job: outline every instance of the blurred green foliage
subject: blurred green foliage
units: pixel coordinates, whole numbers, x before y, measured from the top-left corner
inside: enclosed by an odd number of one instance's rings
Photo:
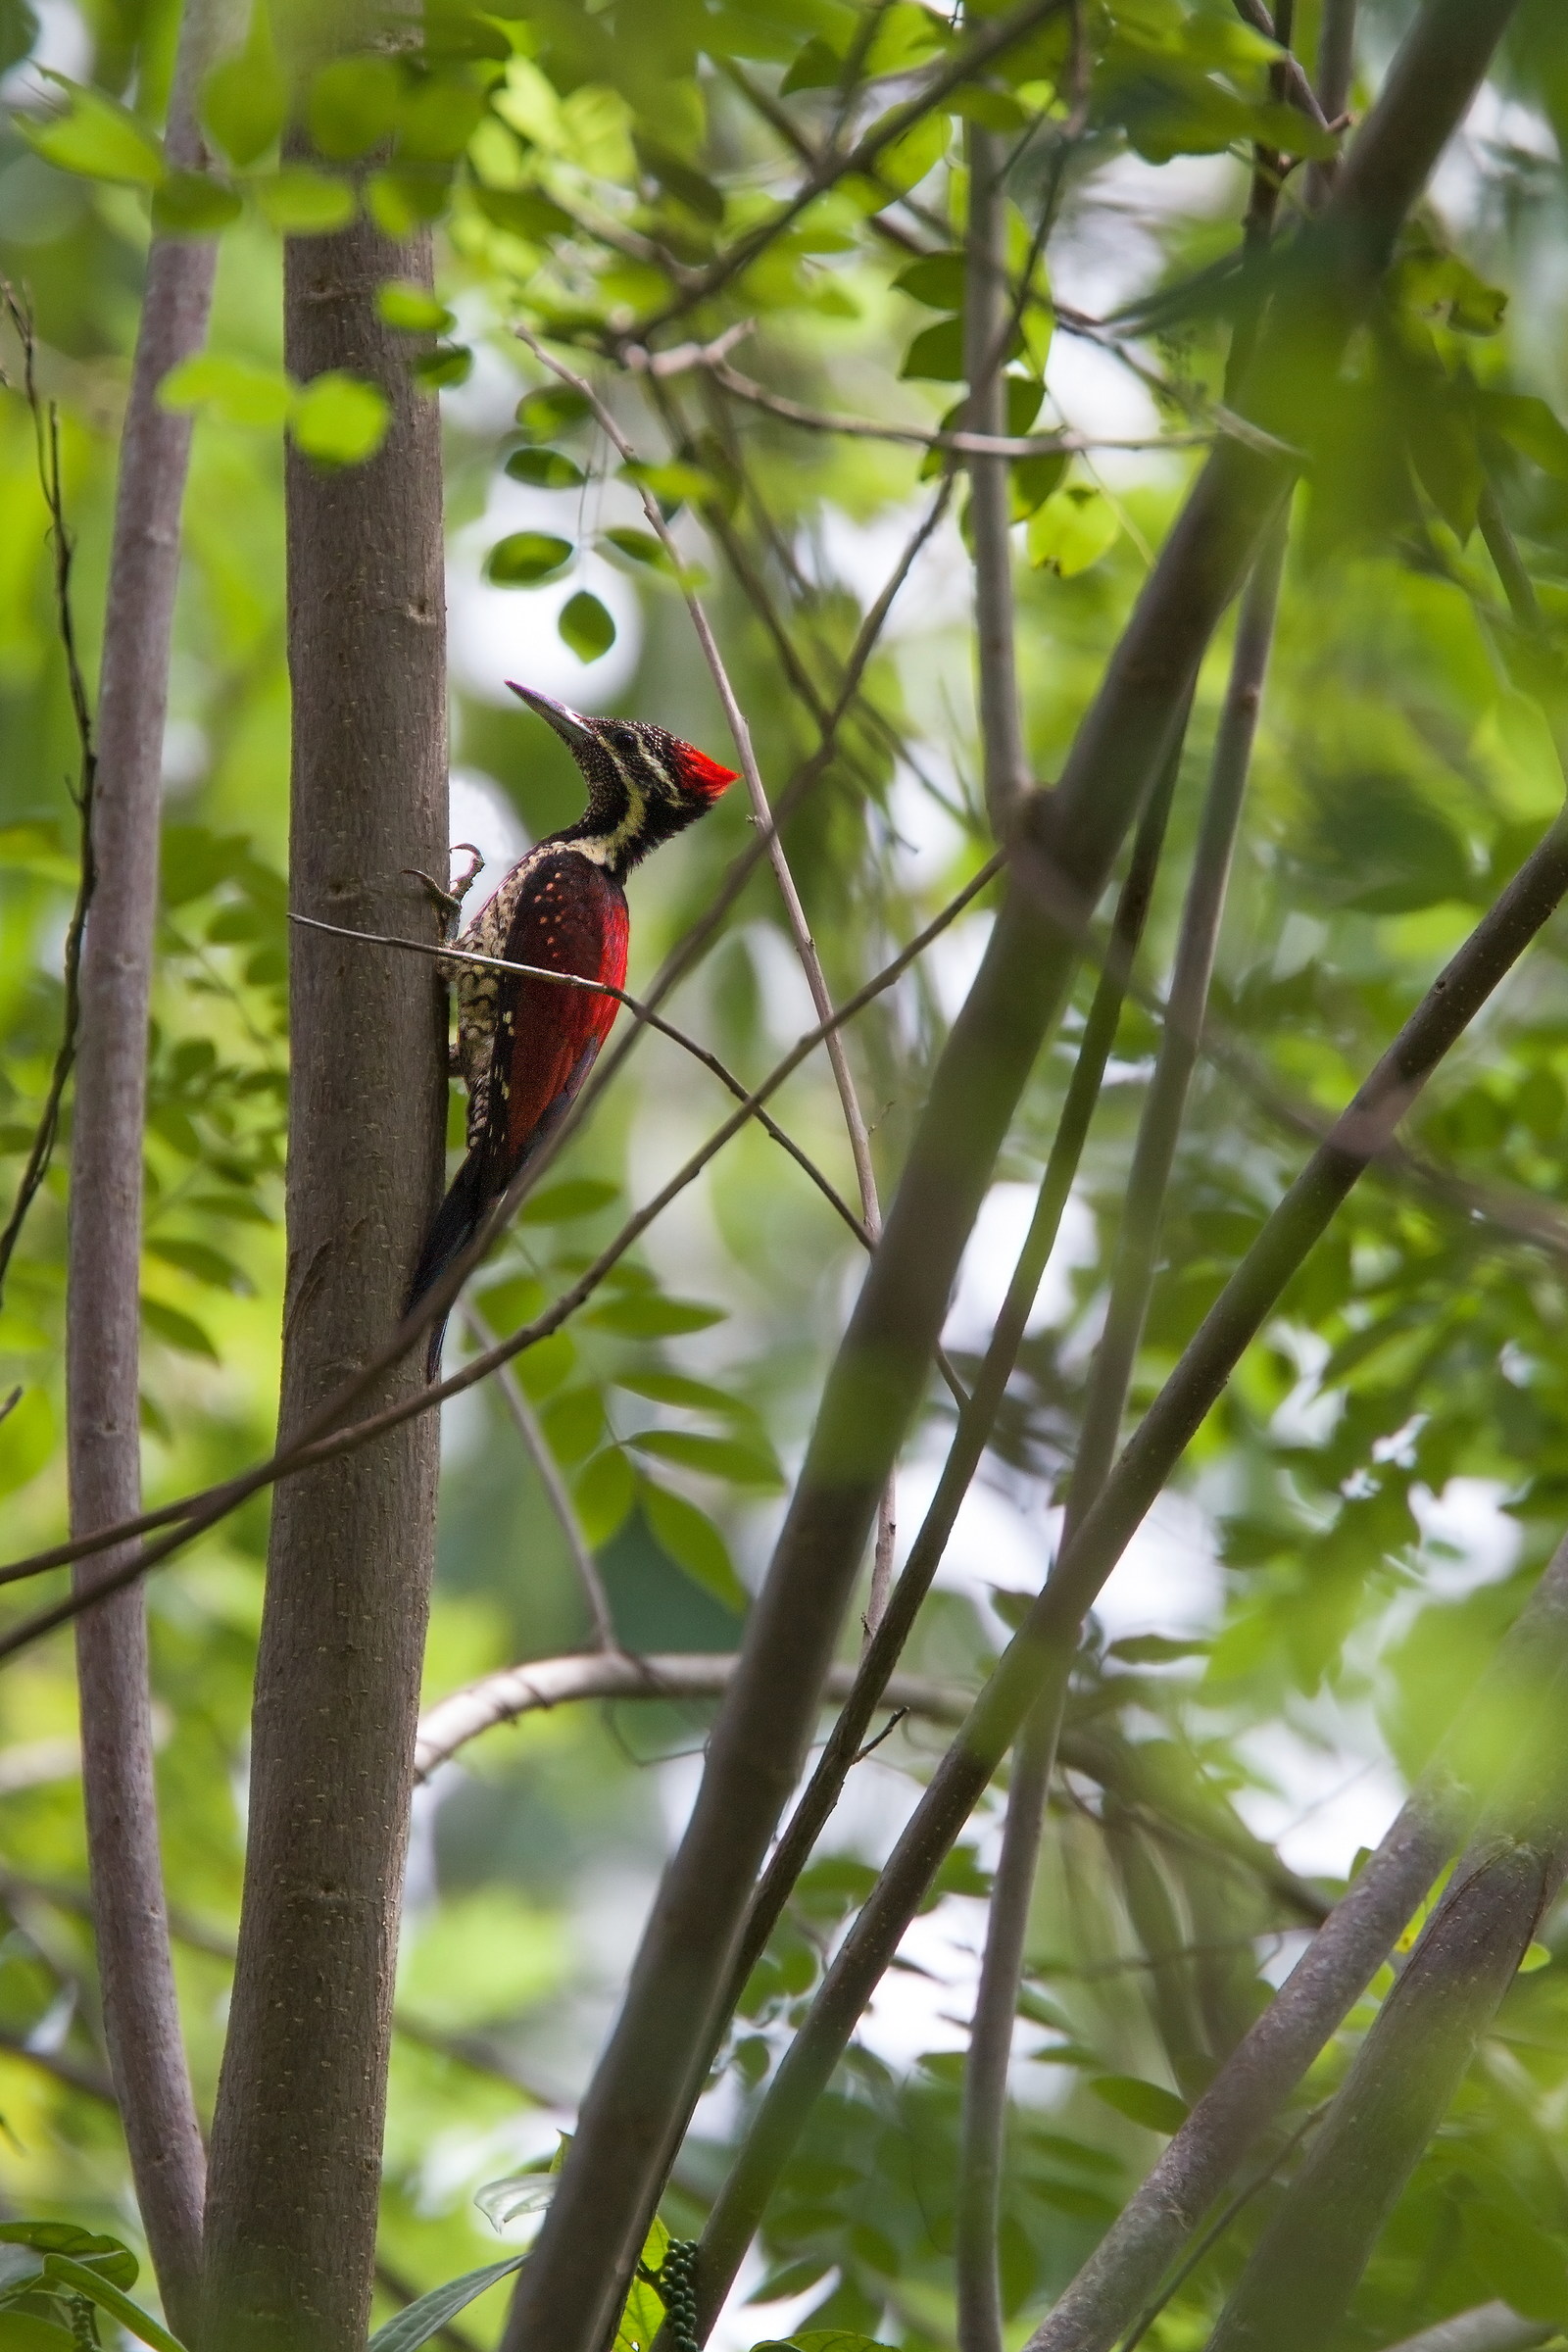
[[[381,306],[431,397],[444,397],[452,538],[455,759],[494,835],[539,835],[576,813],[575,777],[559,746],[509,702],[502,669],[658,719],[722,756],[726,734],[638,487],[669,517],[710,597],[774,797],[810,760],[843,662],[941,465],[918,441],[842,436],[793,423],[766,400],[929,431],[957,423],[966,120],[1011,140],[1009,429],[1168,444],[1141,455],[1044,449],[1014,466],[1026,728],[1040,775],[1061,757],[1209,433],[1243,284],[1235,259],[1250,143],[1325,146],[1270,94],[1272,48],[1218,0],[1103,0],[1055,14],[906,124],[897,113],[962,39],[942,14],[900,0],[425,0],[421,39],[311,69],[300,24],[255,0],[242,47],[208,76],[201,112],[214,160],[199,173],[167,170],[160,138],[174,14],[168,0],[83,0],[65,74],[20,68],[0,125],[0,265],[36,311],[43,393],[59,405],[83,641],[98,637],[118,430],[149,232],[223,234],[212,343],[163,388],[198,417],[172,686],[147,1148],[144,1419],[150,1500],[224,1476],[267,1450],[276,1383],[287,1111],[282,433],[315,464],[362,463],[386,421],[376,387],[349,376],[294,384],[281,367],[279,239],[324,232],[364,206],[391,236],[436,224],[439,300],[390,279]],[[1309,1887],[1242,1827],[1298,1750],[1411,1775],[1430,1751],[1568,1516],[1568,989],[1559,925],[1446,1065],[1412,1123],[1404,1167],[1368,1178],[1317,1250],[1195,1446],[1184,1485],[1219,1567],[1196,1633],[1188,1617],[1082,1660],[1032,1927],[1002,2252],[1008,2315],[1057,2292],[1266,1996],[1333,1876]],[[1296,1168],[1445,957],[1561,804],[1568,563],[1562,255],[1568,238],[1554,140],[1568,127],[1568,48],[1548,0],[1525,12],[1441,198],[1423,209],[1310,444],[1214,1002],[1166,1220],[1137,1396],[1147,1399]],[[549,2157],[632,1946],[707,1709],[676,1700],[562,1710],[495,1734],[418,1799],[384,2180],[384,2319],[400,2301],[497,2257],[483,2182]],[[858,1261],[829,1207],[755,1129],[517,1373],[597,1557],[622,1641],[635,1651],[733,1648]],[[969,1944],[994,1855],[993,1822],[949,1865],[934,1902],[949,1936],[914,2031],[930,2045],[893,2064],[876,2032],[822,2101],[768,2216],[753,2296],[798,2326],[945,2349]],[[106,2095],[64,1640],[27,1653],[0,1683],[0,2188],[18,2209],[135,2231]],[[987,854],[975,786],[962,524],[949,519],[785,833],[832,986],[857,986]],[[1557,2138],[1568,2084],[1568,1927],[1523,1975],[1400,2206],[1356,2306],[1355,2343],[1500,2295],[1568,2323],[1567,2195]],[[0,1178],[19,1172],[60,1035],[59,946],[73,888],[74,758],[30,423],[21,399],[0,399]],[[158,1579],[151,1595],[166,1854],[199,2091],[210,2099],[242,1864],[247,1716],[267,1506],[258,1499]],[[571,1549],[501,1398],[481,1389],[449,1413],[430,1695],[585,1642]],[[985,1478],[1018,1558],[1047,1559],[1154,1039],[1151,1015],[1126,1015],[1080,1183],[1075,1251],[1023,1351]],[[504,1331],[539,1311],[726,1109],[726,1099],[664,1040],[649,1039],[484,1275],[486,1319]],[[878,1806],[894,1819],[939,1736],[911,1719],[860,1769],[875,1786],[860,1826],[816,1859],[754,1977],[668,2201],[670,2224],[694,2234],[750,2103],[868,1881]],[[68,1149],[34,1206],[0,1312],[10,1549],[58,1535]],[[674,1015],[760,1076],[810,1015],[770,886],[744,891]],[[854,1029],[885,1193],[987,917],[983,907]],[[635,882],[632,986],[656,970],[751,836],[736,797]],[[1203,668],[1145,965],[1165,976],[1229,649]],[[973,1680],[1004,1635],[982,1539],[906,1662]],[[1200,2339],[1278,2185],[1270,2182],[1152,2326],[1158,2352]],[[519,320],[579,350],[637,442],[624,471],[572,391],[542,375],[509,329]],[[1002,1175],[1039,1175],[1092,983],[1042,1059]],[[854,1192],[834,1095],[814,1063],[776,1107],[844,1193]],[[698,366],[654,377],[643,351],[747,324],[725,364],[764,395]],[[1294,2132],[1344,2072],[1387,1973],[1300,2091]],[[0,69],[29,57],[39,26],[25,6],[0,9]],[[1434,1503],[1470,1497],[1485,1536],[1449,1538]],[[1368,49],[1381,56],[1404,0],[1367,8]],[[277,142],[292,102],[318,151],[309,166]],[[935,1388],[909,1482],[951,1421]],[[503,2297],[491,2292],[462,2322],[490,2340]]]

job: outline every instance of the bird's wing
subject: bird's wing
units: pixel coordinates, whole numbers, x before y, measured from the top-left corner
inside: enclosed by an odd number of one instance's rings
[[[485,1152],[501,1183],[508,1182],[546,1123],[563,1112],[580,1087],[619,1009],[612,998],[517,975],[503,975],[498,996]],[[503,953],[508,960],[572,973],[619,988],[625,977],[628,932],[627,905],[618,884],[598,865],[571,849],[564,849],[534,863],[518,896]]]

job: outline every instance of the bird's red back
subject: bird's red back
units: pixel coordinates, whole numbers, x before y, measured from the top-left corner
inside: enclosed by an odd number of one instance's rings
[[[489,1152],[505,1165],[507,1182],[544,1121],[573,1098],[617,1015],[614,999],[519,975],[507,975],[499,993],[487,1138]],[[564,847],[536,859],[520,890],[503,953],[508,960],[574,974],[619,988],[624,983],[628,939],[627,907],[620,886],[589,858]]]

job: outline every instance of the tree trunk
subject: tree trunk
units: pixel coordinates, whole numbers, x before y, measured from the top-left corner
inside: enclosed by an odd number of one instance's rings
[[[438,1425],[430,1415],[279,1488],[274,1503],[253,1723],[250,1830],[237,1970],[213,2138],[206,2307],[209,2343],[293,2352],[361,2352],[371,2287],[391,2000],[434,1524]],[[301,380],[338,367],[376,380],[394,402],[393,425],[377,458],[362,466],[323,472],[291,449],[287,471],[289,658],[293,697],[292,905],[337,924],[410,935],[428,931],[429,912],[405,867],[444,872],[447,850],[441,496],[438,411],[408,383],[407,344],[379,322],[375,290],[389,278],[430,283],[429,240],[399,247],[363,220],[337,236],[292,240],[285,267],[285,360]],[[425,962],[296,930],[290,959],[292,1064],[281,1437],[384,1341],[398,1318],[416,1250],[439,1191],[445,1123],[445,1025],[438,985]],[[373,1393],[383,1404],[422,1382],[418,1350]]]
[[[98,760],[90,827],[95,877],[81,957],[79,1037],[73,1121],[67,1337],[68,1448],[72,1534],[82,1536],[140,1511],[139,1295],[147,1041],[157,903],[162,754],[191,419],[157,405],[159,381],[204,344],[216,263],[215,241],[157,237],[152,244],[122,441],[99,690]],[[90,1608],[76,1623],[84,1808],[105,2031],[137,2200],[166,2310],[178,2329],[195,2325],[206,2162],[183,2045],[169,1943],[154,1777],[145,1595],[136,1585]],[[181,26],[167,138],[171,160],[189,170],[206,160],[195,120],[195,93],[232,16],[225,0],[189,0]],[[124,1551],[108,1551],[76,1568],[78,1592],[123,1564]]]

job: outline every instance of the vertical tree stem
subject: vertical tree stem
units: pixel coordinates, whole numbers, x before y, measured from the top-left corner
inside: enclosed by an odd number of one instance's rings
[[[1011,571],[1009,462],[1004,458],[976,455],[969,460],[970,492],[968,513],[974,552],[978,694],[985,799],[994,838],[1005,843],[1030,781],[1017,694]],[[963,416],[966,430],[1000,437],[1007,431],[1004,365],[1012,318],[1006,258],[1006,203],[1004,185],[1004,142],[997,132],[971,122],[964,135],[969,174],[963,322],[964,365],[970,392]]]
[[[1332,123],[1344,116],[1348,108],[1353,83],[1357,0],[1322,0],[1315,77],[1316,91],[1325,121]],[[1339,167],[1337,161],[1312,161],[1307,170],[1307,202],[1315,210],[1331,193]]]
[[[135,1515],[140,1508],[139,1288],[147,1042],[157,901],[162,751],[191,420],[159,407],[155,392],[167,370],[202,347],[216,268],[215,241],[155,236],[151,247],[122,443],[102,655],[90,853],[95,881],[82,944],[68,1245],[67,1389],[71,1527],[79,1536]],[[83,1613],[75,1626],[85,1821],[107,2042],[138,2202],[166,2308],[178,2330],[195,2328],[206,2165],[182,2039],[169,1942],[153,1762],[145,1593],[135,1585]],[[221,0],[186,0],[166,137],[171,162],[191,170],[205,160],[195,117],[196,96],[229,13]],[[112,1549],[75,1570],[75,1590],[88,1592],[127,1556]]]
[[[206,2295],[208,2341],[231,2352],[363,2352],[372,2279],[391,1999],[433,1539],[438,1422],[429,1414],[288,1483],[274,1498],[253,1725],[250,1830],[232,2007],[213,2136]],[[292,238],[285,248],[285,360],[302,381],[337,367],[379,383],[394,409],[386,443],[369,464],[326,472],[290,449],[286,476],[293,738],[290,884],[295,908],[356,928],[412,933],[418,890],[401,869],[440,867],[447,846],[442,506],[437,404],[411,386],[406,342],[380,320],[376,290],[389,278],[431,285],[429,237],[394,244],[364,219],[335,236]],[[420,958],[368,956],[348,942],[305,929],[292,938],[288,1266],[280,1431],[284,1441],[396,1327],[416,1250],[439,1190],[445,1129],[445,1023],[438,987]],[[380,1403],[407,1396],[424,1381],[416,1353],[376,1385]]]

